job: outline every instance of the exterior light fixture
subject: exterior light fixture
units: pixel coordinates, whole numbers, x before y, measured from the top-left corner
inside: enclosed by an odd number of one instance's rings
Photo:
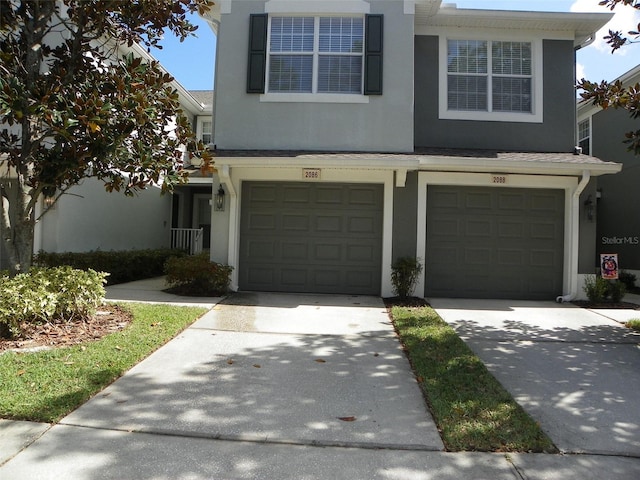
[[[587,219],[591,222],[593,221],[594,217],[594,203],[590,194],[584,202],[584,208]]]
[[[215,211],[224,211],[225,203],[225,192],[221,184],[216,194],[215,195]]]

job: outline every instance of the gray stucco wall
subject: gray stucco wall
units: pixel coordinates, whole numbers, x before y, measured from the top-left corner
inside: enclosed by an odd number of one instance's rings
[[[101,182],[93,179],[87,179],[59,200],[54,209],[49,211],[41,220],[41,245],[36,245],[36,249],[52,252],[104,250],[123,250],[168,247],[170,242],[171,195],[160,195],[159,189],[153,188],[144,191],[134,197],[126,197],[120,193],[106,193]]]
[[[639,121],[630,119],[625,111],[609,109],[595,114],[592,118],[592,137],[593,155],[607,161],[613,161],[624,164],[622,170],[619,174],[599,176],[596,184],[601,190],[602,197],[597,203],[597,231],[596,246],[598,253],[618,253],[620,268],[636,270],[640,269],[640,217],[638,209],[640,205],[640,158],[627,150],[627,145],[623,143],[625,132],[635,130],[640,127]]]
[[[414,171],[407,174],[406,183],[404,187],[394,187],[393,231],[392,261],[404,256],[416,256],[417,222],[417,208],[418,172]],[[421,260],[424,265],[424,257]]]
[[[561,152],[572,151],[575,141],[575,127],[574,54],[572,41],[543,40],[544,95],[543,102],[543,123],[489,122],[457,120],[438,120],[438,36],[415,36],[415,144],[419,147],[428,147],[498,149],[522,151]]]
[[[388,0],[371,1],[371,13],[384,14],[383,96],[368,96],[369,104],[309,103],[269,103],[260,101],[260,94],[246,94],[249,15],[253,13],[264,13],[264,1],[232,1],[230,14],[223,14],[218,39],[218,65],[216,81],[215,126],[215,143],[219,149],[292,149],[370,151],[412,151],[413,143],[413,16],[403,14],[403,2]]]

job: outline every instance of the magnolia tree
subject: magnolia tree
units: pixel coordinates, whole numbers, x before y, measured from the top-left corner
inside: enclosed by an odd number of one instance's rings
[[[210,157],[193,135],[190,123],[181,110],[177,91],[172,86],[173,78],[147,56],[141,47],[157,46],[165,33],[174,34],[182,40],[193,34],[197,28],[187,20],[187,13],[205,13],[214,4],[209,0],[0,0],[0,230],[12,273],[28,271],[32,262],[34,227],[38,215],[46,213],[45,203],[50,205],[84,178],[93,177],[102,181],[107,191],[118,191],[130,196],[152,184],[161,185],[163,193],[187,178],[182,167],[182,150],[187,149],[204,158],[204,169],[210,165]],[[43,197],[51,198],[51,202],[41,202]]]
[[[582,91],[580,95],[584,102],[590,101],[604,109],[609,108],[621,108],[626,110],[633,119],[640,117],[640,84],[625,87],[620,80],[612,82],[602,81],[598,83],[583,79],[578,82],[577,87]],[[604,38],[611,47],[613,52],[622,47],[637,42],[640,38],[640,23],[636,30],[627,32],[611,31]],[[599,2],[600,6],[605,6],[613,10],[620,4],[640,11],[640,0],[604,0]],[[628,149],[636,154],[640,154],[640,130],[626,132],[624,142],[628,144]]]

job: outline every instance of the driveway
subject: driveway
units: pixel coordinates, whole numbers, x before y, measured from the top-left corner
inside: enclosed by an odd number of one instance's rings
[[[492,373],[543,428],[562,452],[639,456],[640,451],[640,337],[611,318],[630,315],[640,319],[640,312],[592,311],[571,305],[545,302],[490,300],[430,299],[431,304],[442,318],[450,324],[484,362]]]
[[[406,462],[405,452],[419,465],[425,452],[441,452],[444,447],[407,360],[390,323],[382,299],[372,297],[238,293],[217,305],[189,328],[49,430],[43,436],[0,469],[2,478],[204,478],[281,478],[282,472],[271,477],[263,469],[277,469],[281,463],[268,457],[278,453],[287,457],[287,465],[300,465],[287,473],[287,478],[300,478],[294,469],[325,456],[339,458],[341,471],[367,472]],[[382,451],[386,452],[362,471],[363,464]],[[349,452],[360,461],[349,464]]]

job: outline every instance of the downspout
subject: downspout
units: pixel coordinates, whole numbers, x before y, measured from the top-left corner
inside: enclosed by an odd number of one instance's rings
[[[589,170],[583,170],[582,177],[572,196],[571,213],[571,255],[569,267],[569,293],[556,297],[556,303],[563,303],[572,301],[577,296],[578,284],[577,278],[578,272],[578,245],[573,245],[579,237],[580,199],[581,194],[589,183],[591,177]]]
[[[226,186],[229,196],[229,222],[227,264],[235,267],[237,258],[236,239],[236,234],[238,214],[238,209],[237,192],[230,177],[230,170],[229,165],[225,164],[217,168],[220,183]],[[232,282],[231,289],[237,292],[238,288],[237,267],[232,272]]]

